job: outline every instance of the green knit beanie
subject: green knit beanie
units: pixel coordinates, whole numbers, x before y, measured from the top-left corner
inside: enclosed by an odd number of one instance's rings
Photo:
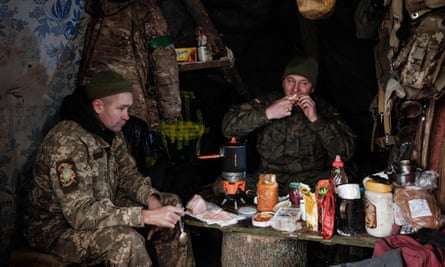
[[[318,65],[315,59],[311,57],[305,56],[301,56],[299,55],[290,60],[288,64],[286,65],[282,78],[283,79],[288,75],[293,74],[300,75],[306,77],[312,84],[314,88],[316,87],[318,72]]]
[[[107,71],[102,71],[97,73],[93,75],[89,84],[85,88],[85,93],[88,99],[92,99],[91,100],[113,95],[125,92],[133,92],[133,89],[131,83],[120,75],[115,72],[110,70],[105,70]]]

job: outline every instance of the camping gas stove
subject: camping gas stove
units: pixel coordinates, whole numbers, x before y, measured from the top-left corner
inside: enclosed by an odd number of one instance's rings
[[[226,196],[220,205],[223,205],[229,200],[234,202],[235,209],[238,209],[238,199],[245,205],[245,201],[243,197],[245,194],[246,166],[246,147],[244,143],[239,142],[233,137],[230,142],[225,143],[223,147],[223,152],[222,177],[223,181],[224,189]]]
[[[197,157],[201,159],[218,158],[222,158],[222,177],[225,195],[225,198],[220,205],[224,205],[229,200],[234,202],[235,209],[238,209],[238,199],[245,205],[244,195],[245,197],[246,163],[246,147],[244,143],[237,141],[234,137],[228,142],[221,147],[219,154],[208,155],[204,155]]]
[[[229,200],[234,202],[234,208],[238,210],[238,200],[239,200],[244,204],[246,203],[243,197],[245,196],[245,177],[241,180],[230,180],[226,178],[223,177],[223,184],[224,188],[225,196],[224,200],[220,204],[223,205]]]

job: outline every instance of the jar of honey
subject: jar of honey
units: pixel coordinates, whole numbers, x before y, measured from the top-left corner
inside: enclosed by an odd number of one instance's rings
[[[260,212],[269,212],[273,211],[273,207],[277,204],[278,200],[278,184],[276,180],[276,174],[259,174],[259,180],[257,184],[257,210]]]

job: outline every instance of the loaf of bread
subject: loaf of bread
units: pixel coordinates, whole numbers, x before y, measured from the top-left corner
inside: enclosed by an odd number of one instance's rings
[[[423,228],[428,228],[437,230],[441,227],[443,222],[439,208],[434,194],[429,190],[414,186],[405,186],[401,187],[397,187],[394,192],[394,203],[399,206],[401,214],[407,223],[416,230]]]

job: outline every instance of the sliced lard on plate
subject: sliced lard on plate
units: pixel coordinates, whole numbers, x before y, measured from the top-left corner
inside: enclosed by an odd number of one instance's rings
[[[191,214],[196,215],[204,213],[206,210],[207,212],[207,203],[199,194],[195,194],[189,201],[186,206],[186,208]]]

